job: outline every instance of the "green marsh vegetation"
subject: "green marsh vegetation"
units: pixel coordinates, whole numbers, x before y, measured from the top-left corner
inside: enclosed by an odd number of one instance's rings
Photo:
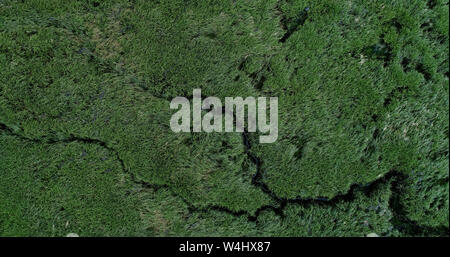
[[[446,0],[349,1],[267,0],[222,1],[140,0],[83,1],[41,0],[19,1],[0,0],[0,236],[63,236],[72,232],[84,236],[362,236],[373,232],[383,236],[448,236],[449,220],[449,80],[449,6]],[[169,127],[171,99],[177,96],[190,98],[194,88],[201,88],[202,94],[215,97],[277,96],[279,100],[279,137],[274,144],[259,144],[256,133],[173,133]]]

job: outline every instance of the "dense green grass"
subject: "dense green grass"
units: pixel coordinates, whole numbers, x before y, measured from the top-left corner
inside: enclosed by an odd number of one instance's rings
[[[350,1],[260,0],[184,1],[178,0],[142,1],[76,1],[48,0],[14,1],[0,0],[0,217],[0,236],[63,236],[71,232],[84,236],[276,236],[363,236],[373,232],[385,236],[448,235],[449,217],[449,129],[449,24],[449,8],[446,0]],[[168,125],[172,112],[168,104],[174,96],[191,96],[193,88],[200,88],[205,96],[277,96],[279,100],[279,138],[274,144],[258,144],[258,134],[250,134],[248,143],[240,133],[173,133]]]

